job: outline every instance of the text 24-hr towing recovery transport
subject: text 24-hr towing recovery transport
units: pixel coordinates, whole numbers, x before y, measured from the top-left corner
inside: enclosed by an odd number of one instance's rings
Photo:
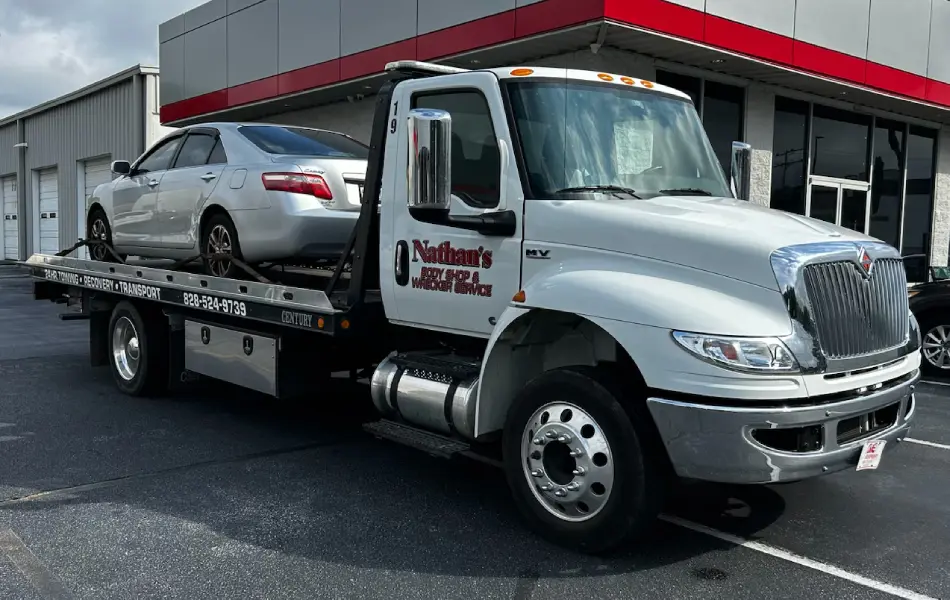
[[[908,309],[905,270],[896,249],[855,232],[749,203],[749,146],[735,143],[728,183],[687,95],[651,82],[604,73],[550,68],[467,70],[415,62],[388,64],[389,79],[377,96],[364,205],[347,250],[324,289],[291,288],[260,277],[234,281],[173,270],[38,254],[29,257],[37,297],[82,307],[70,317],[89,319],[92,364],[109,364],[119,388],[131,396],[158,392],[192,372],[277,396],[307,393],[317,398],[328,373],[347,370],[371,374],[370,395],[383,419],[367,425],[374,434],[448,456],[460,453],[500,456],[515,501],[531,529],[559,544],[589,552],[604,552],[632,539],[656,519],[668,476],[731,483],[787,482],[847,469],[871,468],[910,431],[920,360],[918,325]]]

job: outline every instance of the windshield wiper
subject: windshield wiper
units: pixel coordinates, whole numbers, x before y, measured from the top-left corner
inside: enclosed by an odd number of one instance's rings
[[[715,195],[706,190],[697,188],[680,188],[678,189],[669,189],[659,190],[660,193],[664,195],[689,195],[710,196]]]
[[[593,191],[620,193],[624,193],[629,195],[636,199],[642,199],[636,195],[636,191],[630,188],[612,185],[592,185],[588,186],[582,186],[566,188],[555,191],[556,194],[576,192]]]

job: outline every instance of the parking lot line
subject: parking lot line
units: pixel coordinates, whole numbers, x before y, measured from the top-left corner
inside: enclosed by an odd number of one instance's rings
[[[24,543],[11,529],[0,530],[0,553],[6,556],[9,560],[33,586],[43,600],[68,600],[72,598],[63,585],[49,570],[46,566]]]
[[[933,380],[921,380],[921,383],[926,384],[939,386],[950,387],[950,382],[937,381]]]
[[[795,554],[789,551],[760,542],[750,540],[724,532],[671,515],[662,514],[660,519],[671,524],[714,537],[720,540],[814,570],[884,593],[908,600],[939,600],[929,596],[850,572],[835,566]]]
[[[911,443],[917,444],[940,449],[950,450],[950,445],[937,443],[928,441],[911,438],[905,438],[904,441]]]

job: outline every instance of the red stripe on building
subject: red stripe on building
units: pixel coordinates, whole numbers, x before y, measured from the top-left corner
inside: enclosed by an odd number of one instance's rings
[[[366,51],[162,106],[161,121],[166,123],[319,87],[381,72],[387,62],[398,60],[432,60],[604,18],[668,34],[777,64],[894,94],[950,107],[950,84],[938,81],[712,15],[663,0],[544,0],[520,8]]]

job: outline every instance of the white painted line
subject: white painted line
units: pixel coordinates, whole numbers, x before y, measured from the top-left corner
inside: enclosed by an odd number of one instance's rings
[[[660,519],[675,525],[700,533],[708,535],[738,546],[759,552],[817,571],[852,582],[862,586],[908,600],[937,600],[936,598],[928,596],[903,588],[872,579],[864,576],[849,572],[829,564],[803,557],[783,549],[760,542],[752,541],[674,516],[663,514]]]
[[[946,444],[942,444],[928,441],[911,438],[905,438],[904,441],[911,443],[946,450],[950,450],[950,445]]]
[[[921,380],[921,383],[933,385],[940,386],[950,387],[950,382],[946,382],[929,380]]]

